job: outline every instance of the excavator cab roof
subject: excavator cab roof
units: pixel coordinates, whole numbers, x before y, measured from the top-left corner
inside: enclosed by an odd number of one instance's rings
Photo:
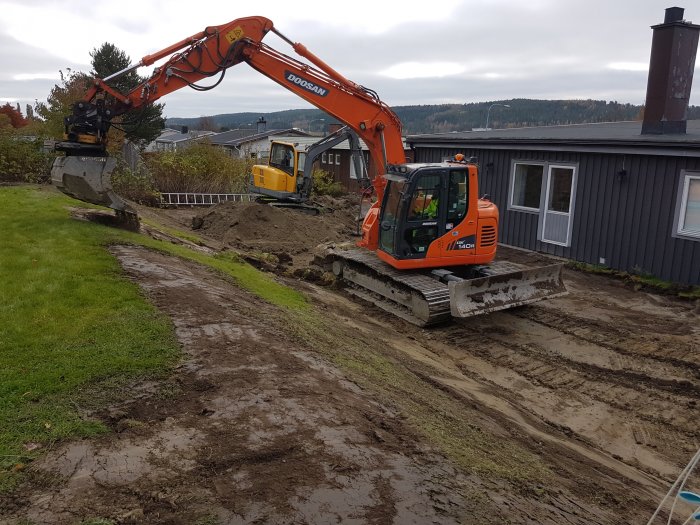
[[[396,165],[389,165],[385,174],[384,177],[390,180],[392,175],[400,177],[403,179],[410,178],[415,171],[430,168],[464,168],[473,163],[466,163],[457,161],[443,160],[442,162],[424,163],[411,163]]]

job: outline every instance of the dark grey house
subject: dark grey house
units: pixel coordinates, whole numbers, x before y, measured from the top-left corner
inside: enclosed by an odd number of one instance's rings
[[[413,148],[416,162],[436,162],[459,153],[477,157],[480,168],[480,191],[497,204],[500,211],[499,235],[501,243],[631,272],[646,274],[683,284],[700,284],[700,121],[685,121],[700,27],[682,20],[683,9],[669,8],[663,24],[655,26],[644,121],[479,131],[409,136],[407,142]]]

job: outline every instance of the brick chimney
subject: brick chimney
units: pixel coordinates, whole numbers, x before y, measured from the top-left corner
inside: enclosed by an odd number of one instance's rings
[[[256,121],[257,127],[256,131],[259,135],[259,133],[264,133],[266,130],[266,125],[267,123],[264,117],[265,116],[262,116],[258,118],[257,123]]]
[[[684,9],[679,7],[670,7],[665,10],[665,19],[663,23],[652,27],[653,33],[647,91],[642,130],[642,134],[686,134],[687,110],[689,104],[700,26],[683,20]]]

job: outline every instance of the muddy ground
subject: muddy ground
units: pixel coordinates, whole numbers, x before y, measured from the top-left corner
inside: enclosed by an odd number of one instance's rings
[[[65,444],[31,466],[29,482],[0,503],[0,523],[77,523],[93,517],[120,523],[453,523],[602,524],[645,523],[671,483],[699,447],[700,327],[697,304],[638,290],[611,278],[566,270],[567,297],[423,330],[350,298],[343,291],[293,277],[308,261],[316,243],[350,239],[355,226],[353,203],[325,201],[331,211],[315,218],[249,204],[229,204],[209,210],[142,210],[151,233],[161,225],[186,229],[198,215],[196,232],[211,250],[239,250],[309,296],[318,320],[307,326],[200,266],[135,247],[114,247],[113,253],[150,300],[171,317],[186,357],[166,384],[138,386],[135,397],[98,415],[115,431],[98,439]],[[522,262],[542,257],[504,249],[500,255]]]

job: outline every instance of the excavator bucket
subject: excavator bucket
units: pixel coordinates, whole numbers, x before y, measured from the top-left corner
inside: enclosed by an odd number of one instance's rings
[[[112,157],[70,155],[56,158],[52,166],[51,175],[52,182],[59,190],[68,195],[82,201],[94,204],[106,206],[116,210],[119,214],[136,215],[135,211],[112,190],[111,181],[111,175],[116,165],[116,160]]]
[[[449,282],[449,289],[451,313],[453,317],[464,318],[483,314],[527,304],[546,299],[562,296],[567,294],[562,277],[563,264],[554,264],[545,266],[499,273],[467,280]]]

